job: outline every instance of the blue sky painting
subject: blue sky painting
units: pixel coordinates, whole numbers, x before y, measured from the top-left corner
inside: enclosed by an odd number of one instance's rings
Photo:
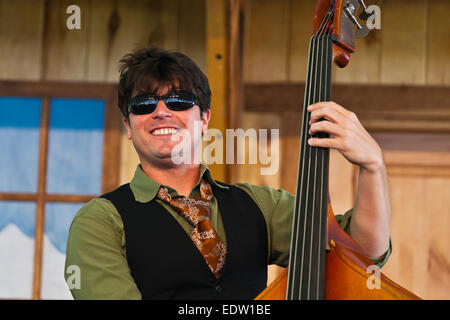
[[[0,161],[0,192],[9,192],[32,193],[37,192],[37,183],[39,148],[41,102],[41,98],[5,97],[0,97],[0,148],[1,152]]]
[[[74,99],[57,98],[51,100],[50,126],[49,139],[47,184],[47,193],[70,194],[101,194],[101,181],[103,153],[104,104],[104,100]]]

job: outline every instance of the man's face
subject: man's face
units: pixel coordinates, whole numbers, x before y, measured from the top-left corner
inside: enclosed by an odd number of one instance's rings
[[[149,164],[155,166],[171,167],[176,166],[171,157],[173,148],[182,141],[182,136],[187,136],[192,139],[185,139],[189,145],[190,151],[192,155],[201,149],[201,136],[206,132],[210,117],[210,110],[204,112],[200,117],[200,109],[198,105],[183,111],[173,111],[167,108],[163,100],[159,100],[156,108],[152,113],[141,115],[129,114],[129,124],[126,118],[123,119],[127,132],[128,139],[131,139],[138,154],[142,165]],[[157,92],[157,96],[162,96],[168,93],[172,89],[170,85],[161,85]],[[197,125],[197,129],[195,131],[195,125]],[[138,95],[134,92],[133,96]]]

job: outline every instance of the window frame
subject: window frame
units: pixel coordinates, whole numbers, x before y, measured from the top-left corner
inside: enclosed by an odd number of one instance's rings
[[[0,81],[0,97],[38,97],[42,99],[40,124],[37,189],[37,193],[18,193],[0,192],[0,201],[27,201],[36,203],[35,238],[32,295],[32,299],[37,300],[41,298],[42,274],[43,240],[45,225],[45,204],[49,202],[76,203],[80,202],[85,203],[98,195],[54,194],[46,194],[46,185],[50,117],[50,102],[52,98],[99,99],[104,100],[105,104],[103,147],[101,192],[105,193],[116,188],[119,184],[120,154],[121,120],[120,112],[117,108],[118,102],[117,85],[112,83],[63,82],[41,81],[37,82],[25,81]]]

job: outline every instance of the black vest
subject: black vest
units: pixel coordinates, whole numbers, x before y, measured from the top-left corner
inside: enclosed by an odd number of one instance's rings
[[[227,244],[227,254],[225,264],[219,279],[215,278],[201,254],[195,246],[189,236],[175,219],[155,200],[144,203],[136,202],[128,183],[113,191],[102,196],[111,201],[115,206],[121,216],[124,226],[128,265],[143,299],[252,299],[266,288],[268,255],[267,242],[267,232],[265,220],[258,207],[247,193],[237,187],[226,185],[231,189],[223,189],[212,185],[213,193],[217,199],[225,229]]]

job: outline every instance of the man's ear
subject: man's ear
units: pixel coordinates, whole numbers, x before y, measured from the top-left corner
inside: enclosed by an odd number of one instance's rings
[[[202,135],[205,134],[208,129],[208,125],[210,120],[211,114],[211,110],[209,109],[207,110],[202,112],[201,116],[202,124]]]
[[[130,127],[129,118],[123,117],[123,122],[127,132],[127,137],[130,141],[132,137]]]

